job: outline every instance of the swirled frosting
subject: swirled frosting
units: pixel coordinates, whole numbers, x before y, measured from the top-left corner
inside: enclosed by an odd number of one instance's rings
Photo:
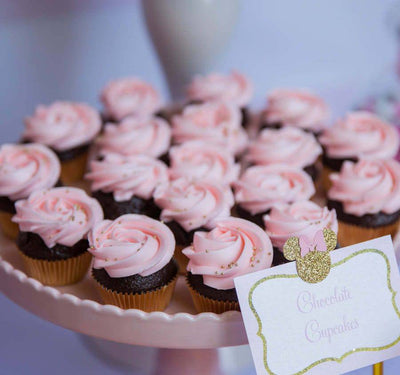
[[[134,196],[144,199],[150,199],[154,191],[157,186],[168,181],[168,171],[166,165],[160,161],[144,155],[139,155],[125,156],[118,154],[107,154],[102,161],[94,160],[90,162],[90,167],[91,171],[85,175],[85,178],[91,181],[91,190],[96,191],[100,190],[106,193],[112,193],[116,202],[125,201],[129,200]]]
[[[240,107],[246,106],[251,100],[253,92],[253,88],[251,82],[242,74],[236,71],[232,71],[230,74],[226,75],[215,73],[203,76],[195,76],[187,89],[188,99],[196,101],[221,101],[230,102]]]
[[[202,140],[208,143],[216,144],[220,147],[226,148],[235,155],[243,152],[246,147],[248,142],[248,138],[247,134],[241,126],[241,113],[238,107],[232,104],[220,102],[206,102],[208,103],[186,106],[181,115],[175,115],[172,120],[172,134],[174,142],[179,144],[185,142],[193,140]]]
[[[26,140],[47,145],[57,151],[63,151],[86,144],[92,141],[99,132],[101,128],[101,121],[99,113],[93,108],[84,103],[64,102],[55,102],[47,106],[38,106],[33,115],[25,119],[25,128],[22,137]]]
[[[143,277],[148,276],[160,270],[170,262],[174,253],[175,247],[175,241],[174,236],[170,229],[164,224],[159,221],[150,218],[144,215],[130,214],[126,214],[113,221],[109,220],[104,220],[96,224],[88,237],[90,246],[89,250],[94,257],[93,268],[100,269],[104,268],[110,277],[115,278],[126,277],[138,274]]]
[[[275,164],[267,166],[253,166],[248,168],[234,185],[235,189],[235,201],[243,208],[253,214],[263,213],[271,209],[275,204],[282,203],[289,203],[304,200],[308,200],[315,192],[314,185],[310,176],[305,172],[298,168],[282,164]]]
[[[189,141],[177,146],[172,147],[169,152],[170,162],[170,175],[173,179],[186,176],[192,179],[208,181],[224,185],[229,185],[239,177],[240,168],[239,164],[236,164],[233,156],[230,152],[215,145],[207,143],[203,141]]]
[[[330,229],[337,233],[338,229],[338,224],[335,210],[330,210],[326,207],[319,207],[316,203],[309,201],[301,201],[290,204],[277,204],[271,209],[270,214],[264,216],[264,220],[266,231],[270,238],[274,247],[282,251],[284,243],[291,237],[305,236],[309,238],[313,238],[314,234],[319,230],[326,228]]]
[[[157,158],[167,152],[170,145],[171,137],[171,131],[170,127],[166,121],[160,118],[154,117],[139,118],[131,117],[126,117],[119,125],[109,124],[105,125],[104,133],[98,139],[96,143],[99,149],[99,154],[105,154],[110,152],[125,155],[143,154]]]
[[[14,201],[20,199],[28,197],[33,191],[37,190],[50,188],[57,184],[60,174],[60,163],[55,153],[45,146],[38,144],[5,144],[0,147],[0,196],[5,196]]]
[[[343,159],[351,157],[355,157],[359,159],[389,159],[395,157],[399,147],[399,136],[394,126],[383,121],[371,113],[359,111],[350,113],[343,119],[338,121],[333,127],[326,129],[319,139],[323,145],[328,156],[334,158]]]
[[[400,163],[394,160],[362,160],[356,163],[348,161],[344,162],[340,172],[331,174],[332,186],[328,193],[328,198],[342,203],[344,212],[358,216],[362,216],[366,214],[375,214],[381,212],[388,214],[392,214],[400,209]]]
[[[183,177],[160,186],[155,190],[154,197],[155,202],[162,210],[160,218],[166,222],[174,221],[178,223],[188,232],[194,229],[202,227],[211,228],[216,219],[224,217],[230,216],[230,210],[233,204],[232,192],[218,185],[202,181],[194,181]]]
[[[314,132],[319,132],[324,129],[329,118],[329,110],[327,104],[319,97],[307,91],[302,90],[277,89],[268,95],[268,105],[264,114],[266,123],[279,123],[285,126],[292,126],[310,130]]]
[[[221,219],[216,222],[216,227],[209,232],[197,231],[194,235],[193,245],[186,248],[182,251],[190,260],[187,268],[191,273],[203,275],[203,283],[213,288],[223,290],[234,288],[234,278],[249,273],[264,269],[270,267],[273,259],[273,254],[271,241],[264,231],[258,226],[246,220],[230,217],[229,218]]]
[[[161,108],[161,100],[157,91],[149,84],[135,77],[123,78],[111,81],[102,90],[100,98],[105,109],[107,115],[118,121],[129,115],[140,116],[145,116],[152,115]]]
[[[256,140],[249,145],[247,158],[252,164],[264,165],[277,164],[282,163],[301,168],[304,168],[314,164],[321,153],[322,149],[313,134],[305,132],[298,128],[290,127],[285,127],[280,129],[264,129],[259,135]]]
[[[21,231],[28,232],[32,232],[38,234],[49,248],[58,244],[70,247],[82,239],[86,238],[88,232],[95,224],[103,219],[103,213],[100,204],[94,199],[90,197],[81,189],[69,187],[58,187],[47,190],[40,190],[33,192],[26,200],[20,200],[15,203],[16,213],[12,220],[18,224]]]

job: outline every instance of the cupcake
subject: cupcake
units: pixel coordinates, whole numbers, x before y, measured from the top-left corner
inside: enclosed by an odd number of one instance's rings
[[[63,102],[55,102],[48,106],[38,106],[33,115],[26,118],[25,123],[26,126],[22,136],[23,141],[43,144],[51,148],[57,155],[61,163],[61,179],[63,183],[68,184],[78,181],[82,178],[85,170],[89,146],[100,130],[101,126],[101,120],[97,111],[91,107],[83,103]]]
[[[166,223],[175,235],[176,243],[176,249],[175,256],[180,266],[180,270],[185,269],[187,262],[187,258],[182,256],[181,250],[191,244],[193,240],[193,235],[196,230],[204,230],[211,229],[217,219],[230,216],[230,210],[233,205],[233,199],[232,192],[223,188],[222,186],[203,181],[194,181],[183,177],[160,186],[155,190],[154,197],[155,202],[161,209],[160,219]]]
[[[238,108],[231,104],[220,102],[209,102],[202,104],[195,104],[185,107],[182,114],[172,117],[172,135],[174,143],[179,144],[189,141],[199,140],[216,145],[227,150],[237,156],[241,154],[246,148],[248,141],[248,137],[246,132],[241,126],[241,114]]]
[[[400,163],[394,160],[361,160],[356,163],[348,161],[344,162],[340,172],[331,174],[332,186],[328,193],[328,207],[336,209],[339,225],[338,240],[341,246],[346,246],[361,242],[385,235],[390,235],[394,237],[398,230],[400,217]]]
[[[110,124],[106,124],[104,131],[96,141],[96,146],[98,154],[102,156],[108,153],[118,153],[125,156],[141,154],[165,160],[170,145],[171,137],[171,129],[167,122],[161,118],[153,117],[136,118],[131,116],[126,118],[117,126]]]
[[[291,237],[296,237],[305,236],[310,239],[317,231],[326,228],[333,230],[337,235],[338,231],[338,224],[335,209],[330,210],[326,207],[321,207],[315,203],[310,201],[299,201],[291,204],[285,203],[275,205],[271,210],[269,214],[263,217],[266,231],[271,240],[274,250],[274,265],[281,264],[287,262],[283,254],[283,247],[286,241]]]
[[[268,105],[262,115],[261,123],[261,127],[274,128],[280,128],[286,126],[298,127],[306,131],[312,132],[316,135],[320,134],[325,128],[329,119],[329,108],[323,99],[306,90],[277,89],[268,95]]]
[[[27,274],[45,284],[57,286],[71,284],[79,281],[85,276],[91,260],[91,255],[87,251],[88,247],[87,234],[94,225],[103,219],[103,213],[101,207],[97,201],[89,196],[81,189],[68,187],[59,187],[46,190],[38,190],[34,192],[25,200],[20,200],[15,203],[16,213],[12,220],[19,225],[20,231],[17,240],[17,245],[22,256]]]
[[[90,172],[85,175],[86,179],[91,182],[92,195],[98,200],[103,209],[105,218],[113,220],[122,215],[131,213],[142,214],[158,219],[161,210],[156,206],[153,200],[153,193],[158,185],[168,182],[168,171],[166,165],[160,161],[145,155],[137,155],[125,156],[118,154],[108,154],[101,160],[94,160],[90,162]]]
[[[33,192],[37,190],[46,189],[50,188],[56,185],[60,176],[60,163],[55,153],[45,146],[38,144],[5,144],[0,147],[0,221],[4,234],[10,238],[15,239],[18,233],[18,226],[11,221],[12,216],[16,213],[14,203],[18,200],[26,198]]]
[[[248,152],[246,158],[251,164],[260,165],[286,164],[295,167],[305,170],[315,181],[318,175],[317,162],[319,156],[323,151],[313,134],[305,132],[299,128],[289,127],[285,127],[280,129],[265,129],[261,131],[256,140],[249,145]]]
[[[282,164],[276,164],[267,166],[254,166],[247,168],[238,181],[234,185],[236,207],[236,211],[239,216],[255,223],[264,228],[263,216],[268,213],[275,204],[284,203],[291,203],[303,200],[307,200],[314,195],[315,191],[314,185],[310,176],[305,172],[299,168]]]
[[[101,295],[105,303],[119,306],[124,309],[140,309],[147,312],[165,310],[172,296],[177,276],[177,266],[172,258],[175,246],[174,236],[167,226],[160,222],[143,215],[129,214],[124,215],[113,221],[105,220],[97,223],[89,235],[90,251],[94,257],[92,274],[97,283]]]
[[[271,242],[266,233],[256,225],[248,221],[238,218],[230,217],[216,221],[215,228],[208,232],[198,230],[194,235],[193,244],[182,251],[190,259],[188,266],[187,282],[196,308],[198,312],[207,312],[222,313],[229,310],[240,310],[233,278],[270,267],[273,259],[273,251]]]
[[[135,77],[128,78],[122,78],[109,82],[102,90],[100,98],[104,108],[104,118],[108,121],[119,122],[124,118],[131,115],[140,117],[154,115],[161,107],[161,100],[158,92],[149,84]]]
[[[242,74],[236,71],[232,71],[231,73],[226,75],[215,73],[203,76],[195,76],[187,89],[187,96],[190,101],[194,103],[213,101],[221,101],[231,103],[240,108],[242,112],[242,120],[243,126],[248,125],[250,118],[247,105],[252,101],[253,89],[251,82]]]
[[[198,180],[207,181],[225,186],[229,186],[239,177],[240,169],[240,165],[236,163],[232,154],[228,151],[216,145],[201,141],[189,141],[177,146],[173,146],[169,152],[170,165],[169,172],[171,178],[174,179],[181,177],[187,177],[194,180]]]
[[[324,168],[323,175],[325,189],[328,190],[331,184],[329,176],[332,172],[339,172],[344,161],[348,160],[355,162],[361,159],[390,159],[396,156],[399,146],[399,136],[395,127],[383,121],[374,115],[367,112],[357,112],[349,113],[345,118],[338,121],[333,127],[326,129],[319,139],[324,148],[323,163]]]

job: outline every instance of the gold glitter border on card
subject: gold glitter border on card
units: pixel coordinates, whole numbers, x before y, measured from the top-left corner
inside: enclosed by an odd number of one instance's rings
[[[281,275],[272,275],[259,280],[250,288],[248,299],[249,306],[257,321],[258,327],[257,336],[259,336],[263,344],[263,361],[265,369],[269,375],[278,375],[269,368],[267,358],[267,342],[265,337],[262,332],[262,322],[255,308],[252,300],[254,291],[260,284],[273,279],[280,279],[287,278],[285,279],[299,278],[298,274],[283,274]],[[356,348],[349,351],[338,357],[332,357],[324,358],[315,362],[314,362],[302,370],[291,375],[301,375],[312,369],[313,367],[326,362],[332,361],[340,363],[347,357],[352,354],[359,352],[368,352],[366,351],[374,352],[388,349],[394,346],[400,342],[400,335],[396,340],[387,345],[378,347],[370,347]],[[336,267],[345,263],[356,256],[367,253],[375,253],[382,256],[386,264],[387,270],[387,285],[389,290],[392,295],[392,301],[393,307],[400,320],[400,312],[396,304],[395,299],[397,292],[392,288],[391,281],[391,271],[389,259],[384,252],[376,249],[365,249],[356,252],[336,263],[332,265],[332,268]]]

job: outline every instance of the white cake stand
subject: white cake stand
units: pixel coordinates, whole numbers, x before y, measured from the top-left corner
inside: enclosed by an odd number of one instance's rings
[[[26,310],[59,326],[90,336],[113,341],[119,343],[159,348],[156,374],[193,374],[221,374],[217,349],[215,348],[247,344],[247,340],[240,312],[233,311],[218,315],[211,313],[196,314],[183,277],[179,278],[173,300],[166,311],[148,313],[138,310],[123,310],[114,306],[102,304],[94,286],[94,281],[88,276],[82,281],[74,285],[56,288],[45,286],[36,280],[28,277],[24,272],[20,257],[14,244],[0,233],[0,289],[7,297]]]

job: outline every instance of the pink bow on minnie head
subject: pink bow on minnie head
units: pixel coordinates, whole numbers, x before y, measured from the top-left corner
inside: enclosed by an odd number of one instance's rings
[[[325,242],[324,235],[322,230],[318,230],[314,236],[313,240],[310,240],[308,237],[304,236],[300,236],[299,238],[299,242],[301,253],[301,257],[303,257],[309,253],[309,252],[316,251],[324,252],[327,251],[327,247]]]

